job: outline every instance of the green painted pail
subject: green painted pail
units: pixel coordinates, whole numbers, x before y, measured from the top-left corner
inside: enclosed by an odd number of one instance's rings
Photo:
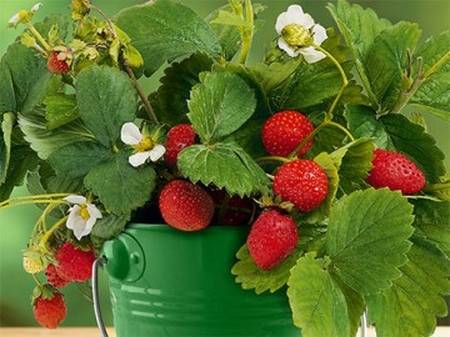
[[[186,233],[174,230],[166,225],[155,225],[133,224],[122,234],[114,240],[105,243],[104,252],[107,261],[105,267],[109,275],[114,321],[117,337],[294,337],[298,337],[300,333],[293,325],[287,298],[283,291],[272,294],[257,295],[252,291],[245,291],[237,284],[230,272],[232,266],[235,262],[235,253],[245,241],[247,233],[245,228],[213,226],[203,231],[194,233]]]

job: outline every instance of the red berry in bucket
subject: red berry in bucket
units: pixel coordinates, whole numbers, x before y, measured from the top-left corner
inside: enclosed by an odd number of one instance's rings
[[[312,160],[295,160],[282,165],[277,171],[274,178],[273,189],[275,194],[280,196],[284,201],[288,201],[301,211],[305,213],[313,210],[320,206],[327,197],[329,189],[328,177],[322,167]]]
[[[201,187],[184,180],[173,180],[165,185],[160,194],[159,199],[159,207],[164,221],[170,226],[179,230],[186,231],[198,231],[204,229],[210,224],[214,214],[214,203],[212,197],[204,190]]]
[[[298,232],[296,224],[291,217],[283,214],[276,210],[268,210],[263,212],[253,224],[251,231],[247,240],[247,246],[252,257],[258,267],[264,270],[269,270],[277,266],[290,255],[294,252],[298,241]]]
[[[247,198],[242,198],[238,196],[229,196],[225,190],[214,190],[210,192],[210,193],[215,203],[216,211],[215,221],[221,225],[228,225],[233,226],[247,224],[252,214],[253,210],[253,204],[251,200]]]
[[[56,329],[66,317],[66,307],[63,296],[59,293],[48,290],[44,290],[42,294],[34,300],[33,309],[34,316],[36,320],[40,325],[49,329]]]
[[[62,288],[69,284],[71,282],[63,278],[58,274],[57,269],[54,264],[51,264],[47,266],[45,273],[49,284],[56,288]]]
[[[277,112],[266,121],[262,130],[262,141],[266,150],[270,155],[286,157],[292,153],[300,143],[314,131],[314,126],[306,116],[296,111],[289,111]],[[298,152],[298,156],[301,157],[310,150],[313,144],[313,140],[309,140]]]
[[[92,265],[95,259],[95,255],[92,249],[85,251],[77,247],[71,243],[64,243],[56,252],[55,257],[57,261],[56,270],[58,274],[61,278],[71,282],[85,282],[91,278],[92,270]]]
[[[67,60],[63,58],[59,52],[53,51],[48,58],[47,63],[48,70],[53,73],[58,74],[65,74],[69,72],[70,70],[70,66]]]
[[[374,150],[374,158],[372,162],[373,166],[367,180],[374,187],[379,188],[386,187],[392,190],[399,190],[404,194],[415,194],[422,190],[426,183],[424,173],[410,160],[404,155],[398,152],[379,149]]]
[[[188,124],[180,124],[175,126],[170,129],[167,135],[167,140],[165,146],[166,148],[165,161],[168,166],[175,166],[177,161],[178,154],[185,148],[192,145],[196,143],[196,135],[194,130],[192,126]]]

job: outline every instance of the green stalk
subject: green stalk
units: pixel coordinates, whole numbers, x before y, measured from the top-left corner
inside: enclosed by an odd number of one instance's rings
[[[251,47],[253,39],[254,31],[254,15],[253,6],[251,0],[245,0],[245,16],[246,26],[241,29],[241,36],[242,44],[239,59],[239,63],[246,64],[247,60]],[[240,16],[243,16],[242,12]]]
[[[266,157],[261,157],[257,159],[256,160],[257,163],[259,163],[271,161],[276,161],[284,163],[286,163],[290,161],[289,159],[284,157],[278,156],[264,156]]]
[[[46,52],[47,52],[51,51],[51,47],[47,42],[37,30],[33,25],[33,24],[29,22],[26,26],[35,37],[40,43]]]
[[[321,123],[318,127],[314,129],[314,131],[301,141],[297,146],[294,151],[290,154],[289,158],[293,159],[297,157],[297,153],[312,139],[324,128],[328,126],[331,126],[336,128],[340,130],[348,136],[352,142],[356,140],[355,139],[351,133],[346,128],[339,124],[330,120],[325,120],[325,121]]]
[[[39,244],[42,248],[47,249],[46,245],[48,241],[54,233],[57,230],[63,225],[65,224],[68,218],[68,216],[65,216],[54,224],[45,234],[41,239]]]
[[[346,74],[344,70],[340,64],[333,55],[326,50],[320,46],[314,45],[313,47],[325,54],[336,66],[339,71],[342,78],[343,83],[338,93],[333,102],[326,115],[326,119],[331,120],[333,116],[333,113],[337,105],[343,94],[345,89],[349,83],[349,81]]]

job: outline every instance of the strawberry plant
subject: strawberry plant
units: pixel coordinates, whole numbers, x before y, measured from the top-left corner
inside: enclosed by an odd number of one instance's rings
[[[250,233],[247,241],[237,253],[237,261],[231,271],[242,288],[260,293],[286,290],[295,323],[305,337],[354,337],[361,317],[366,310],[380,337],[430,337],[436,326],[436,318],[448,315],[444,296],[450,292],[450,184],[443,153],[427,130],[422,112],[450,121],[450,32],[444,32],[421,41],[421,27],[411,22],[392,23],[379,17],[371,10],[340,0],[326,6],[337,27],[324,28],[296,4],[279,15],[274,29],[278,35],[259,62],[247,61],[264,6],[247,0],[233,0],[203,19],[187,7],[170,0],[158,0],[125,9],[111,18],[89,0],[72,0],[71,17],[48,17],[39,21],[39,4],[16,13],[8,25],[25,28],[0,61],[0,190],[1,208],[34,203],[42,209],[23,254],[24,268],[37,282],[32,301],[37,322],[54,329],[67,315],[61,289],[69,283],[90,281],[91,266],[103,243],[121,233],[129,222],[164,223],[180,231],[199,231],[213,225],[241,226]],[[164,73],[156,92],[147,92],[141,81],[163,67]],[[11,190],[25,181],[31,195],[10,199]]]

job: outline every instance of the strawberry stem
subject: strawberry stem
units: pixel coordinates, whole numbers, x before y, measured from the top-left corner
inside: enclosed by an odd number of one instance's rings
[[[346,134],[352,142],[356,140],[355,139],[351,133],[346,128],[339,124],[330,120],[325,120],[311,133],[298,144],[294,151],[290,154],[289,158],[292,159],[297,158],[297,155],[300,150],[324,128],[328,126],[334,127],[342,131]]]
[[[345,89],[349,83],[349,81],[345,72],[340,64],[333,55],[326,50],[320,46],[314,45],[315,48],[323,53],[335,64],[339,71],[342,78],[343,83],[338,93],[328,111],[326,114],[326,119],[331,121],[333,117],[333,113],[337,105],[343,94]]]
[[[230,5],[234,11],[236,15],[240,16],[246,22],[245,26],[240,26],[239,29],[241,37],[241,48],[239,58],[239,63],[246,64],[249,53],[251,48],[254,32],[254,13],[253,6],[251,0],[245,0],[245,16],[242,4],[236,5],[232,3]]]
[[[54,224],[45,234],[41,239],[39,244],[42,248],[47,249],[46,245],[48,241],[54,233],[57,230],[64,224],[65,224],[68,218],[68,216],[65,216]]]
[[[66,197],[70,194],[68,193],[55,193],[51,194],[44,194],[28,196],[11,198],[4,201],[0,203],[0,208],[5,208],[3,207],[15,205],[18,203],[33,203],[33,201],[39,201],[43,199],[46,200],[58,201],[62,201],[61,198]],[[54,199],[52,198],[57,198],[59,199]]]
[[[33,25],[32,23],[27,23],[27,27],[30,31],[40,43],[44,49],[47,53],[51,51],[51,47],[39,32]]]
[[[279,156],[263,156],[265,157],[261,157],[255,160],[257,161],[255,162],[262,163],[260,162],[276,161],[284,163],[290,162],[291,160],[287,158]]]

